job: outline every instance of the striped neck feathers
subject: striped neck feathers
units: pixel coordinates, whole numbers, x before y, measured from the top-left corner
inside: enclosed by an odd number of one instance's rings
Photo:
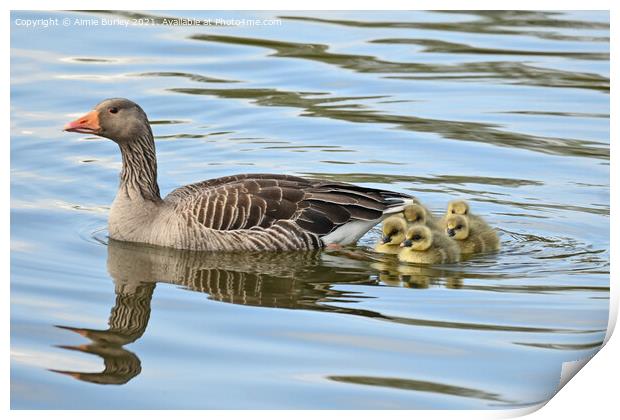
[[[157,164],[154,140],[149,126],[145,131],[130,141],[118,143],[121,151],[122,159],[122,170],[120,176],[120,183],[119,190],[124,191],[131,199],[137,195],[142,197],[142,199],[156,202],[161,201],[160,193],[157,181]]]

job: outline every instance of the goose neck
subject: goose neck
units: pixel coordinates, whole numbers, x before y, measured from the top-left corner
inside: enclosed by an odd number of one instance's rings
[[[119,143],[122,157],[122,169],[120,179],[120,192],[124,192],[131,198],[136,197],[151,201],[157,202],[161,201],[160,193],[157,181],[157,165],[154,140],[151,133],[147,133],[132,140],[133,141]]]

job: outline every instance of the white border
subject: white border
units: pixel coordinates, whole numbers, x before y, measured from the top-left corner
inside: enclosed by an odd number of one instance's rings
[[[331,1],[321,0],[299,2],[264,0],[257,4],[240,0],[228,0],[224,2],[176,0],[173,9],[182,10],[200,9],[207,10],[321,10],[456,9],[605,10],[611,10],[612,40],[611,44],[612,68],[611,74],[618,74],[615,62],[615,30],[618,20],[618,13],[610,1],[591,0],[587,2],[538,0],[506,1],[501,2],[472,0],[465,3],[457,0],[435,1],[423,1],[382,0],[378,2]],[[618,412],[617,407],[618,359],[613,355],[620,354],[617,336],[611,339],[598,355],[584,367],[576,379],[571,381],[544,408],[530,417],[541,419],[558,418],[567,419],[588,417],[599,420],[613,418]],[[171,9],[171,3],[159,0],[109,0],[105,2],[86,2],[82,0],[54,1],[43,2],[30,0],[3,1],[1,5],[5,25],[1,27],[4,64],[2,68],[5,96],[2,102],[2,120],[4,129],[3,178],[2,187],[6,205],[4,214],[5,226],[4,232],[9,232],[10,134],[10,95],[9,67],[10,63],[10,10],[99,9],[162,10]],[[225,419],[248,415],[271,419],[313,416],[339,417],[353,415],[363,418],[373,416],[409,419],[413,416],[424,419],[463,418],[501,418],[523,415],[536,409],[529,408],[496,412],[488,411],[376,411],[348,412],[338,411],[304,412],[274,411],[213,411],[208,413],[197,411],[169,411],[159,412],[137,411],[119,411],[123,416],[130,415],[140,418],[166,417],[182,415],[193,418],[202,418],[206,415]],[[5,352],[0,364],[0,371],[5,372],[3,384],[3,411],[8,412],[10,401],[9,353],[10,263],[10,237],[7,233],[3,244],[4,248],[3,259],[6,274],[2,282],[5,300],[2,313],[5,342]],[[9,416],[17,418],[43,417],[58,418],[81,418],[85,415],[97,418],[109,417],[110,413],[103,411],[10,411]],[[606,338],[607,342],[615,325],[618,309],[618,288],[613,280],[610,307],[610,326]],[[616,277],[616,258],[618,223],[611,219],[612,279]],[[617,207],[618,194],[614,192],[618,177],[612,152],[611,179],[611,199],[612,209]],[[617,132],[617,124],[614,119],[617,103],[612,82],[611,127],[611,139]]]

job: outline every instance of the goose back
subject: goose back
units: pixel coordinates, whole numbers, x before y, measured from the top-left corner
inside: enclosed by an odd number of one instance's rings
[[[401,210],[404,203],[412,198],[408,195],[337,182],[317,180],[285,175],[259,174],[245,174],[219,178],[188,185],[174,190],[164,200],[181,220],[180,226],[184,226],[188,238],[182,240],[184,248],[204,250],[248,250],[252,251],[273,250],[314,249],[325,245],[324,238],[338,238],[342,244],[359,239],[368,229],[388,215]],[[347,230],[348,235],[334,235],[341,227]]]

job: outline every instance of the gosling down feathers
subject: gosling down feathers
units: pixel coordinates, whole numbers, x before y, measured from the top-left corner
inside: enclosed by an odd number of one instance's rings
[[[501,247],[496,231],[484,223],[480,223],[476,221],[471,222],[470,216],[466,216],[457,214],[453,214],[446,218],[446,232],[449,237],[453,238],[460,248],[462,254],[467,254],[496,251]]]
[[[400,245],[405,239],[405,233],[407,229],[407,225],[404,218],[399,215],[394,215],[385,219],[382,226],[382,236],[375,246],[375,251],[378,252],[388,254],[398,254],[401,250]]]
[[[476,225],[480,231],[481,230],[491,229],[491,227],[485,222],[483,218],[472,213],[471,212],[469,204],[464,200],[454,200],[449,202],[446,214],[442,219],[442,223],[444,227],[448,217],[451,215],[462,215],[467,217],[470,225]]]
[[[422,264],[439,264],[452,263],[460,261],[460,253],[458,245],[439,231],[433,231],[425,225],[419,224],[415,224],[406,231],[405,240],[402,244],[402,249],[398,255],[398,259],[403,262]]]
[[[213,179],[181,187],[161,199],[157,178],[157,166],[154,138],[145,112],[135,103],[127,99],[115,98],[102,101],[90,112],[65,126],[64,131],[97,135],[113,140],[120,148],[122,160],[119,189],[110,211],[108,224],[109,236],[115,240],[202,251],[278,251],[314,249],[333,244],[346,245],[354,243],[376,224],[392,214],[401,212],[404,206],[413,202],[413,197],[405,194],[330,181],[315,180],[285,175],[259,174],[242,174]]]
[[[424,224],[432,230],[442,230],[441,226],[437,220],[427,208],[421,204],[417,203],[413,203],[415,204],[408,205],[404,207],[403,214],[404,217],[407,222],[408,226],[418,223]]]

